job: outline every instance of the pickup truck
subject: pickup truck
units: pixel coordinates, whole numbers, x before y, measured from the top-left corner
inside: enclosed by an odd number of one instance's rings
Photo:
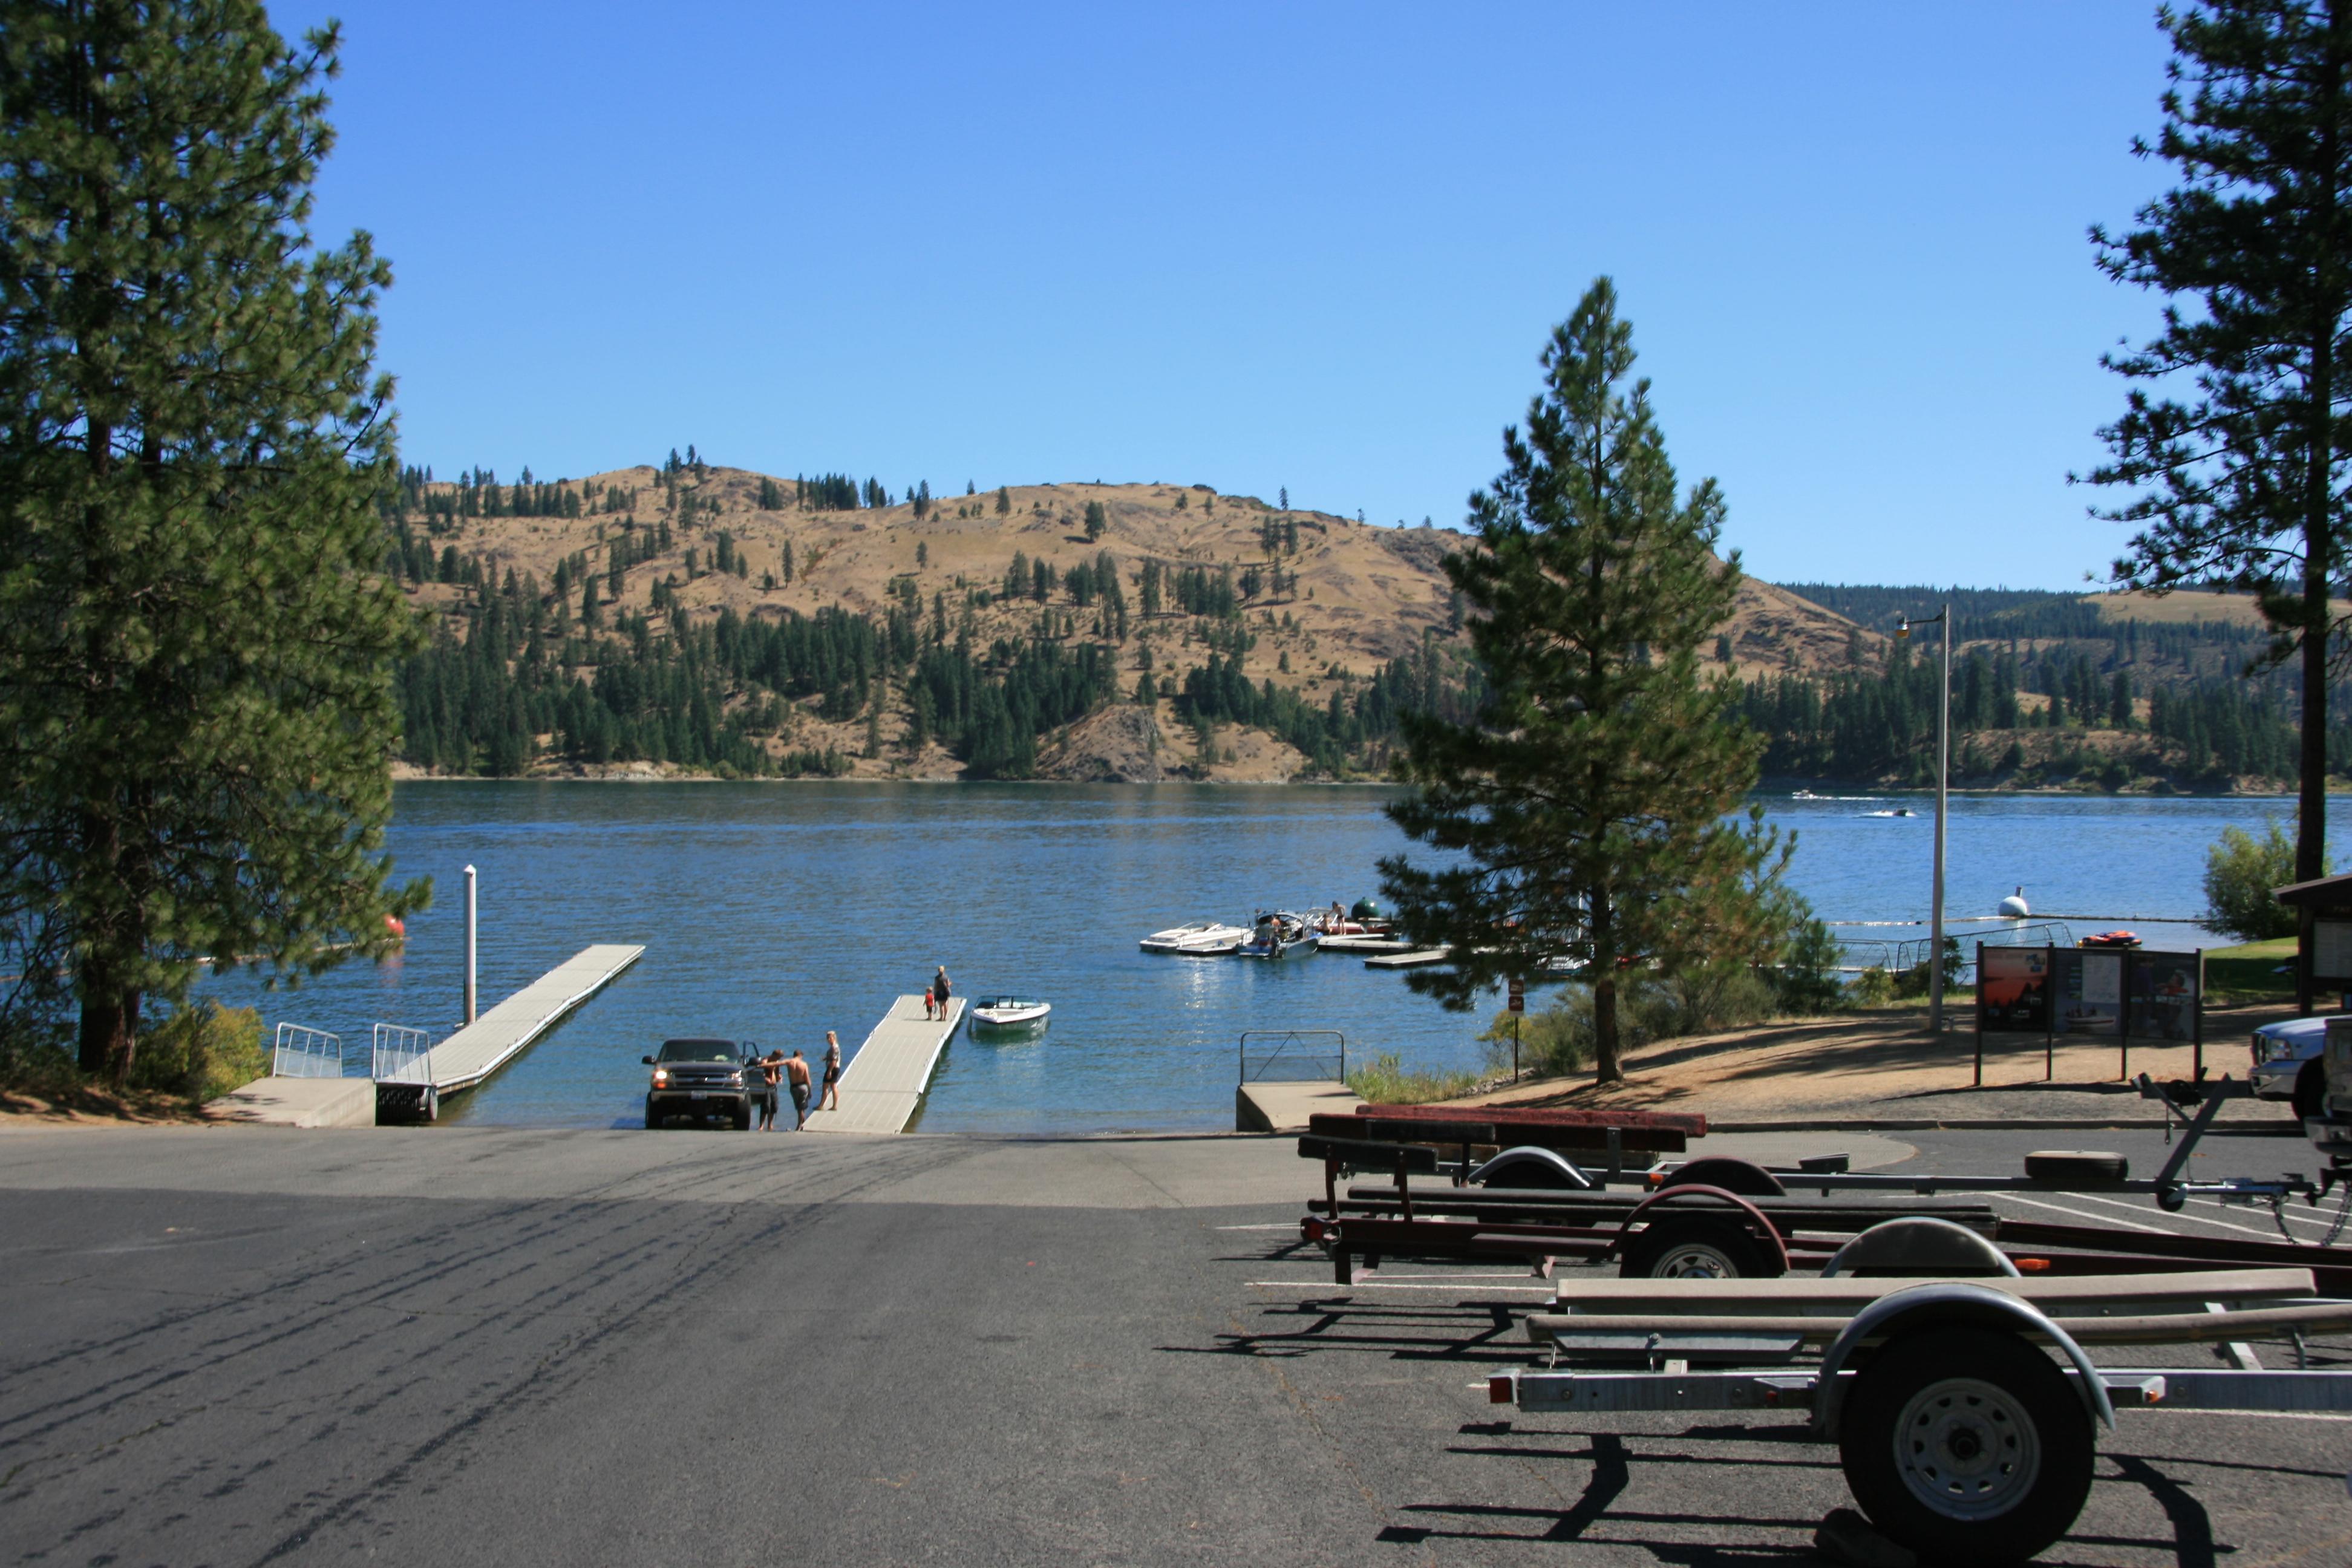
[[[688,1117],[698,1120],[726,1116],[737,1130],[749,1130],[766,1085],[753,1065],[756,1046],[721,1038],[691,1037],[665,1040],[658,1053],[641,1058],[652,1069],[645,1107],[646,1127],[659,1128],[669,1118]]]
[[[2250,1076],[2257,1098],[2291,1100],[2297,1119],[2306,1121],[2320,1114],[2325,1088],[2323,1055],[2326,1016],[2312,1016],[2263,1026],[2253,1031],[2251,1046],[2252,1069]]]

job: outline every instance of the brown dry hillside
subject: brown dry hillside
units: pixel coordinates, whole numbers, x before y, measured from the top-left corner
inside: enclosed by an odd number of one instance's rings
[[[425,486],[410,521],[421,543],[480,562],[497,584],[509,573],[548,593],[562,561],[593,571],[605,606],[613,552],[628,562],[617,604],[623,612],[653,611],[656,584],[690,611],[772,617],[837,605],[874,616],[911,595],[928,617],[940,611],[980,645],[1035,631],[1040,605],[1003,592],[1016,555],[1061,574],[1108,552],[1118,564],[1129,610],[1139,613],[1139,575],[1144,563],[1232,572],[1253,634],[1244,672],[1323,704],[1340,669],[1358,679],[1454,632],[1452,595],[1440,562],[1459,537],[1444,531],[1381,528],[1309,510],[1279,510],[1255,497],[1223,495],[1207,486],[1158,483],[1023,485],[933,500],[919,520],[913,504],[823,511],[797,504],[795,481],[726,467],[690,465],[673,473],[637,466],[540,488],[577,515],[458,515],[448,510],[461,491],[446,482]],[[1844,664],[1854,627],[1802,599],[1749,579],[1727,635],[1741,675]],[[1049,744],[1044,761],[1071,776],[1151,776],[1151,740],[1126,719]],[[1135,615],[1119,654],[1122,669],[1183,673],[1208,657],[1189,617]],[[1259,747],[1244,736],[1229,750],[1248,776],[1289,777],[1300,762],[1286,746]],[[1068,636],[1096,636],[1096,614],[1055,593],[1050,603]],[[423,603],[457,607],[463,589],[429,582],[411,589]],[[1086,537],[1088,504],[1103,509],[1102,537]],[[722,533],[740,571],[714,569]],[[1164,705],[1157,719],[1173,735]]]

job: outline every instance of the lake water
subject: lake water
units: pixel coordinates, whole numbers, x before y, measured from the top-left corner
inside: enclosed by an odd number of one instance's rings
[[[1281,905],[1312,909],[1376,892],[1375,860],[1407,845],[1379,812],[1386,791],[1371,787],[432,783],[398,785],[390,844],[400,875],[431,875],[437,904],[412,922],[408,952],[394,963],[348,967],[273,994],[240,974],[213,984],[209,994],[362,1043],[377,1020],[447,1033],[461,1011],[464,865],[480,869],[480,993],[485,1009],[590,942],[642,942],[645,959],[496,1079],[447,1108],[453,1118],[513,1125],[631,1126],[642,1116],[643,1054],[667,1035],[718,1034],[820,1055],[827,1027],[853,1052],[894,995],[916,992],[943,963],[962,996],[1013,990],[1052,1000],[1052,1026],[1034,1041],[999,1044],[961,1033],[945,1053],[919,1125],[925,1131],[1019,1132],[1230,1128],[1238,1036],[1245,1029],[1339,1028],[1352,1058],[1393,1050],[1416,1068],[1476,1067],[1482,1020],[1448,1013],[1356,959],[1329,954],[1276,964],[1150,957],[1136,939],[1161,927]],[[2193,926],[2150,929],[2152,916],[2195,921],[2205,848],[2225,826],[2293,815],[2287,800],[1969,796],[1952,800],[1948,910],[1987,915],[2020,882],[2037,910],[2135,922],[2152,942],[2219,942]],[[1848,921],[1923,919],[1930,898],[1932,796],[1807,800],[1765,796],[1773,822],[1800,835],[1792,878],[1826,918]],[[2350,800],[2331,805],[2331,837],[2352,824]],[[1904,804],[1920,816],[1871,816]]]

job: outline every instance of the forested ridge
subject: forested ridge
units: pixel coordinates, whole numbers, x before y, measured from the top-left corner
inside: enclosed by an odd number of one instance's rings
[[[673,453],[667,463],[607,479],[503,481],[480,468],[442,483],[412,468],[384,506],[387,569],[432,616],[431,642],[398,669],[404,762],[429,772],[503,775],[636,765],[744,776],[836,775],[925,768],[980,779],[1036,777],[1057,733],[1109,708],[1140,709],[1163,776],[1209,776],[1238,731],[1262,731],[1297,753],[1287,777],[1380,777],[1409,711],[1466,716],[1482,689],[1454,621],[1437,610],[1390,637],[1387,658],[1333,658],[1316,649],[1317,589],[1332,580],[1318,550],[1346,522],[1189,486],[1156,491],[1164,517],[1228,518],[1239,548],[1223,559],[1168,559],[1110,537],[1133,507],[968,486],[962,498],[833,472],[788,479],[733,474]],[[1769,778],[1904,787],[1933,780],[1935,627],[1908,641],[1890,637],[1899,616],[1954,607],[1953,778],[1976,787],[2258,788],[2294,773],[2295,672],[2261,670],[2268,637],[2246,615],[2162,617],[2161,604],[2125,614],[2079,595],[2042,591],[1792,584],[1785,591],[1841,618],[1847,640],[1759,667],[1752,631],[1741,637],[1739,715],[1766,737]],[[911,558],[866,588],[837,574],[853,535],[878,528]],[[547,529],[587,541],[537,573],[513,564],[515,533]],[[1381,531],[1390,559],[1428,563],[1448,537]],[[2352,773],[2352,727],[2339,721],[2329,747],[2335,771]],[[914,523],[961,534],[903,536]],[[939,558],[961,539],[960,570]]]
[[[1297,548],[1297,522],[1261,528],[1265,559],[1236,566],[1122,560],[1107,548],[1061,568],[1017,550],[1001,576],[922,591],[914,573],[891,576],[882,606],[695,610],[680,590],[708,575],[751,577],[749,556],[692,483],[698,464],[673,457],[655,486],[518,480],[510,485],[478,468],[446,485],[410,468],[386,506],[387,572],[434,609],[430,644],[397,668],[404,762],[433,772],[513,776],[546,767],[646,763],[727,776],[834,776],[944,749],[967,778],[1019,779],[1036,774],[1041,743],[1058,729],[1122,702],[1169,713],[1190,730],[1171,769],[1181,776],[1192,757],[1214,758],[1220,726],[1262,728],[1302,753],[1307,773],[1337,778],[1379,772],[1403,713],[1419,708],[1461,712],[1475,701],[1475,675],[1436,637],[1359,677],[1334,665],[1319,674],[1328,694],[1317,702],[1243,668],[1267,631],[1295,630],[1275,607],[1297,589],[1283,561]],[[610,517],[599,548],[560,557],[548,583],[459,545],[464,519]],[[765,509],[834,511],[902,506],[880,482],[830,476],[760,483]],[[763,585],[783,588],[820,553],[785,542]],[[909,497],[917,516],[938,508],[924,485]],[[960,505],[1011,510],[1006,492]],[[1091,539],[1102,533],[1097,505],[1082,523]],[[1172,634],[1181,663],[1165,658]]]
[[[1953,606],[1953,780],[1977,785],[2221,790],[2285,782],[2295,773],[2297,671],[2268,668],[2269,635],[2247,616],[2126,620],[2078,595],[2040,591],[1913,588],[1793,584],[1782,586],[1876,633],[1895,632],[1899,618]],[[1747,685],[1742,712],[1769,740],[1765,773],[1793,780],[1922,786],[1933,782],[1938,628],[1929,625],[1872,653],[1856,637],[1846,668],[1755,679]],[[2330,772],[2352,774],[2352,724],[2339,718],[2329,730]],[[2159,599],[2140,607],[2152,616],[2171,606]]]

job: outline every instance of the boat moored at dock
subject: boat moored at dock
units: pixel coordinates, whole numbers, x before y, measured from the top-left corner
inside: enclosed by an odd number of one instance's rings
[[[1011,1031],[1041,1027],[1048,1021],[1052,1005],[1041,1000],[1000,995],[978,1001],[971,1008],[972,1027],[976,1031]]]

